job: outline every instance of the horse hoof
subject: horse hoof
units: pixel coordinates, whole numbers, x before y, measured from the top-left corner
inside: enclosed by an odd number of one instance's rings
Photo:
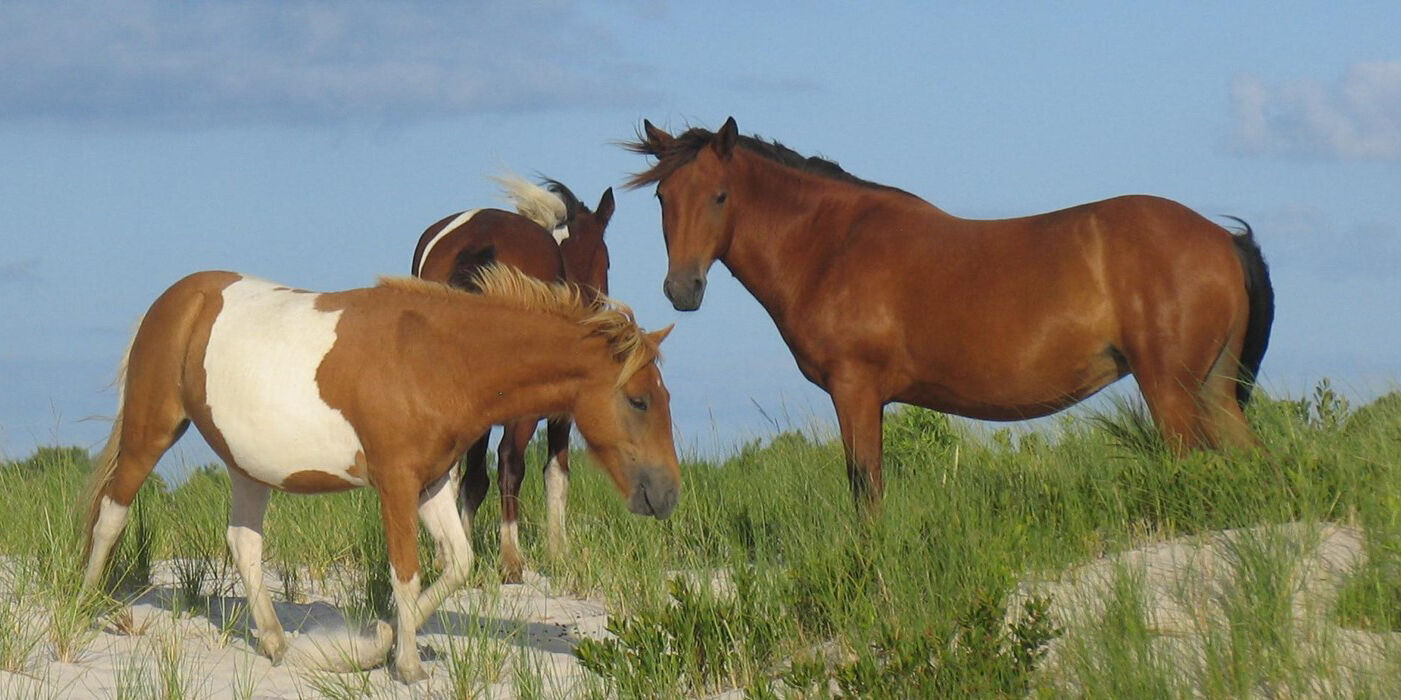
[[[428,674],[419,663],[406,668],[396,665],[396,674],[399,681],[407,685],[415,684],[428,678]]]
[[[394,630],[391,625],[383,621],[376,621],[375,626],[376,648],[382,650],[383,655],[387,655],[393,643],[394,635]]]
[[[523,563],[518,562],[503,563],[500,570],[503,584],[519,584],[523,582]]]
[[[287,644],[284,642],[276,645],[263,645],[263,652],[269,659],[274,667],[282,664],[288,648]]]

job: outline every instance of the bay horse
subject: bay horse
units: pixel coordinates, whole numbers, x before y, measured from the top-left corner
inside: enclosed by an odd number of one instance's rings
[[[611,187],[604,191],[595,210],[590,210],[562,183],[545,177],[541,187],[513,175],[494,178],[517,207],[516,213],[495,209],[474,209],[445,217],[423,231],[415,250],[411,271],[415,276],[475,291],[474,278],[484,266],[495,263],[511,266],[538,280],[571,282],[579,286],[587,299],[596,294],[608,295],[609,256],[603,234],[616,206]],[[498,485],[501,501],[499,570],[505,583],[521,583],[524,564],[518,537],[518,497],[526,469],[525,451],[540,418],[529,416],[506,422],[498,448]],[[547,505],[547,554],[558,562],[566,553],[565,516],[569,474],[569,443],[571,424],[568,416],[555,416],[547,420],[548,459],[543,472]],[[490,485],[485,460],[489,437],[488,433],[469,448],[464,458],[460,498],[465,518],[472,521]]]
[[[851,487],[859,503],[878,505],[884,490],[881,470],[883,405],[898,401],[981,420],[1016,420],[1046,415],[1077,403],[1127,374],[1134,374],[1156,425],[1172,449],[1258,445],[1242,413],[1267,346],[1273,318],[1273,292],[1266,263],[1248,225],[1235,235],[1174,201],[1150,196],[1125,196],[1017,219],[972,220],[955,217],[905,191],[853,177],[832,161],[800,155],[777,142],[740,135],[732,116],[717,133],[696,127],[674,136],[646,121],[628,150],[656,158],[653,166],[630,177],[632,189],[655,183],[669,263],[663,291],[679,311],[695,310],[702,302],[708,268],[718,258],[768,311],[804,376],[830,393],[837,414]]]
[[[412,278],[382,279],[376,287],[329,293],[310,293],[231,272],[195,272],[167,289],[146,312],[119,370],[119,410],[86,490],[85,583],[96,587],[127,519],[129,506],[159,458],[192,423],[227,466],[233,491],[227,542],[245,587],[262,651],[278,663],[288,646],[261,574],[262,524],[271,488],[308,495],[372,485],[380,497],[396,611],[396,671],[408,682],[424,677],[415,642],[416,629],[468,576],[474,555],[457,507],[452,465],[491,425],[525,414],[572,414],[589,448],[634,513],[665,519],[678,503],[680,474],[671,431],[669,397],[656,364],[660,344],[670,329],[648,334],[637,326],[629,309],[602,296],[587,301],[577,287],[537,282],[510,268],[495,266],[478,274],[479,295]],[[420,593],[416,515],[436,543],[443,573]]]

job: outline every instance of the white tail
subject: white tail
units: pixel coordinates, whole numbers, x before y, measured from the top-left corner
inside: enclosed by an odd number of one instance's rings
[[[518,176],[509,173],[491,178],[502,188],[507,198],[515,205],[517,212],[549,231],[554,231],[566,222],[567,216],[567,208],[565,202],[555,194]]]

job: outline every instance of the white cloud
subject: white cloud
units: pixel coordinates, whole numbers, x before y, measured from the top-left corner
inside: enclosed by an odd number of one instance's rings
[[[1302,80],[1275,86],[1266,84],[1254,76],[1240,76],[1231,88],[1235,122],[1234,145],[1241,152],[1252,155],[1268,154],[1343,159],[1401,160],[1401,61],[1359,62],[1350,67],[1336,84],[1327,85],[1311,80]]]
[[[68,2],[0,4],[0,119],[194,126],[238,124],[413,121],[485,112],[515,112],[613,104],[637,99],[646,92],[605,28],[590,20],[571,3],[427,3],[339,2],[170,3],[144,0],[135,3]]]

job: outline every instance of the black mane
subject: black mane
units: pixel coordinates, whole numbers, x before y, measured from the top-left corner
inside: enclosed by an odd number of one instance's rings
[[[559,197],[564,202],[566,209],[566,215],[565,222],[573,221],[577,214],[588,209],[566,185],[552,178],[542,177],[541,183],[546,189]]]
[[[636,174],[627,181],[626,186],[633,189],[657,182],[694,159],[701,149],[709,145],[715,137],[715,132],[697,127],[692,127],[674,138],[664,149],[654,149],[643,134],[639,133],[637,140],[624,142],[623,147],[634,152],[656,157],[659,161],[649,170]],[[804,172],[847,183],[869,188],[905,193],[900,189],[860,178],[849,173],[834,161],[814,156],[805,156],[775,140],[766,140],[758,136],[738,135],[737,146],[773,162]]]

